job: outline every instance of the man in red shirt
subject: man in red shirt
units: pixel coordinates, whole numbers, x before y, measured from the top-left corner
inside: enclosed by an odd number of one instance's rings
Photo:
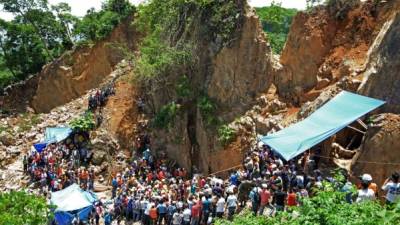
[[[201,207],[199,203],[201,202],[199,201],[198,201],[192,206],[191,213],[191,225],[199,225],[200,219],[200,215]]]
[[[263,215],[265,208],[266,207],[270,208],[270,202],[271,194],[269,190],[268,189],[268,185],[266,184],[262,184],[262,190],[260,192],[260,200],[261,198],[260,205],[259,214],[262,215]]]

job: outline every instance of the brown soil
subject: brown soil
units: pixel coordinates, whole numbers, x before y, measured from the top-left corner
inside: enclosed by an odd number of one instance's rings
[[[107,123],[107,127],[109,131],[119,142],[119,143],[124,150],[128,150],[132,147],[134,143],[134,139],[136,132],[136,126],[138,118],[138,114],[136,106],[136,89],[131,81],[126,77],[131,77],[128,75],[123,77],[115,83],[115,88],[116,94],[110,97],[105,108]]]

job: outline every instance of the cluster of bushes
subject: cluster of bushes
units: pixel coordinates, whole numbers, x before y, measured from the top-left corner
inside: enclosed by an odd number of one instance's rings
[[[176,117],[179,112],[181,106],[180,105],[175,103],[176,102],[172,102],[168,104],[167,104],[162,107],[161,107],[160,111],[156,114],[154,119],[153,120],[153,126],[157,128],[168,129],[172,127]]]
[[[95,127],[94,115],[92,112],[88,111],[81,116],[72,120],[69,124],[72,129],[79,131],[89,131],[94,129]]]
[[[323,182],[323,188],[316,190],[314,197],[300,199],[301,206],[291,208],[285,212],[279,213],[273,217],[255,216],[248,212],[242,215],[235,217],[233,221],[221,220],[216,223],[218,225],[246,225],[250,224],[265,225],[301,225],[305,224],[320,225],[372,225],[379,224],[386,225],[397,224],[400,220],[400,201],[397,205],[391,206],[383,205],[378,201],[369,201],[351,204],[346,201],[346,192],[340,191],[340,185],[336,187],[334,183]],[[354,191],[357,189],[353,187]]]
[[[0,224],[15,225],[25,224],[36,225],[48,224],[49,220],[50,222],[54,216],[53,214],[55,207],[47,204],[46,198],[27,193],[23,191],[12,191],[10,192],[4,192],[0,193]]]

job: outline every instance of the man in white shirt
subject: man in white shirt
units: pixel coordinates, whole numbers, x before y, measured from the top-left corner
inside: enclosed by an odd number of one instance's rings
[[[216,204],[216,215],[218,218],[222,218],[224,214],[225,210],[225,199],[221,196],[220,196]]]
[[[172,225],[181,225],[181,223],[182,225],[183,215],[179,209],[178,211],[177,211],[173,214],[172,221]]]
[[[369,187],[369,183],[365,181],[363,181],[361,185],[362,185],[362,189],[360,190],[358,190],[358,195],[356,201],[358,203],[366,201],[375,200],[375,194],[373,190],[368,188]]]
[[[228,215],[228,219],[232,219],[234,214],[235,214],[236,209],[237,205],[237,197],[231,192],[230,192],[228,197],[227,200]]]
[[[388,204],[392,204],[398,202],[396,201],[400,200],[400,182],[399,184],[400,177],[399,173],[395,172],[395,174],[394,172],[389,180],[389,178],[385,181],[383,187],[382,185],[382,190],[387,191],[386,198]]]
[[[191,220],[191,211],[187,205],[186,205],[184,210],[183,213],[183,225],[189,225]]]

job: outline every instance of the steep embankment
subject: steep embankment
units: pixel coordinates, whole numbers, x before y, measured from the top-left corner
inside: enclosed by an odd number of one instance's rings
[[[367,69],[364,75],[363,83],[360,88],[359,92],[365,95],[384,100],[387,101],[382,111],[396,113],[400,113],[400,44],[400,13],[397,13],[391,20],[386,23],[371,49],[367,64]]]
[[[161,86],[155,83],[144,88],[146,103],[148,107],[153,109],[155,114],[147,114],[150,119],[159,116],[165,107],[177,104],[178,110],[172,126],[157,128],[149,128],[152,138],[152,147],[155,152],[167,152],[170,157],[186,168],[195,168],[206,173],[220,170],[235,164],[240,164],[242,156],[237,151],[227,150],[220,152],[224,147],[218,139],[218,128],[224,123],[228,123],[232,121],[254,105],[256,98],[259,93],[267,90],[271,83],[273,75],[273,62],[271,50],[267,43],[260,23],[254,11],[247,6],[246,1],[230,1],[239,12],[224,20],[229,21],[235,21],[234,17],[239,18],[236,32],[228,35],[233,35],[229,44],[222,43],[220,36],[210,41],[202,32],[209,29],[210,24],[203,23],[200,14],[205,12],[191,12],[194,16],[195,26],[187,26],[182,33],[187,34],[190,29],[190,35],[183,35],[178,42],[188,42],[194,44],[193,53],[197,59],[191,70],[187,71],[187,87],[192,93],[192,97],[188,100],[177,95],[176,86],[180,82],[183,72],[174,72],[163,76],[165,85]],[[226,161],[228,155],[230,160]]]
[[[391,1],[379,3],[372,1],[368,1],[363,3],[356,1],[343,1],[346,3],[324,7],[318,7],[310,12],[301,12],[295,17],[289,34],[287,43],[283,51],[280,61],[283,69],[277,74],[275,82],[281,96],[291,99],[295,103],[301,103],[315,99],[321,93],[324,88],[337,82],[344,77],[352,77],[356,79],[361,79],[357,76],[363,72],[365,62],[368,57],[368,51],[379,33],[384,23],[388,21],[396,10],[400,9],[400,5],[398,1]]]
[[[12,111],[25,111],[27,106],[31,106],[36,112],[48,112],[55,107],[65,104],[74,99],[84,94],[88,90],[98,87],[103,81],[105,77],[113,71],[115,66],[125,57],[124,52],[136,49],[136,43],[138,40],[138,36],[131,24],[133,19],[128,18],[114,29],[110,36],[104,40],[98,42],[91,46],[83,46],[77,47],[73,50],[65,53],[59,58],[45,66],[41,72],[30,80],[9,90],[7,96],[2,97],[4,103],[3,107]]]

